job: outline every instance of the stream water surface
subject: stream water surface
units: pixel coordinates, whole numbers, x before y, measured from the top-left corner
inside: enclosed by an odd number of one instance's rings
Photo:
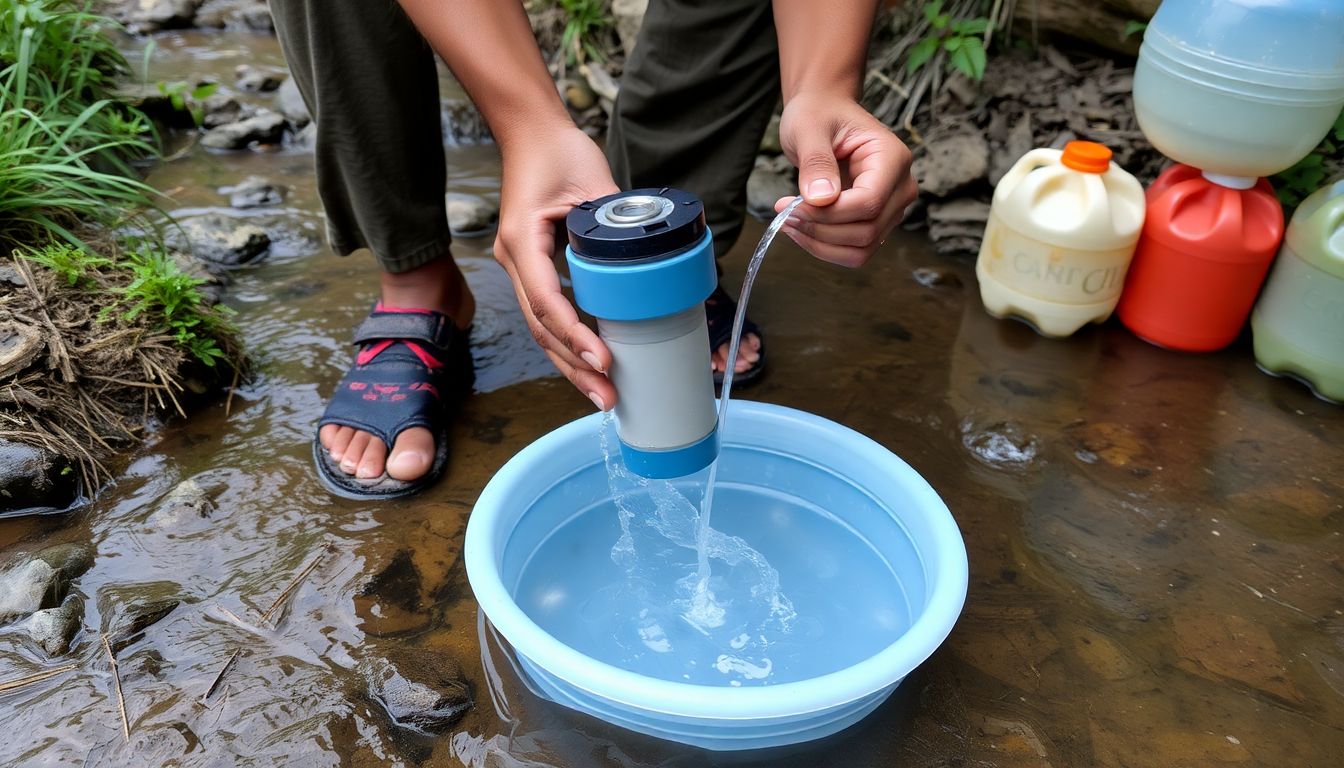
[[[264,223],[282,237],[267,261],[237,273],[227,295],[257,362],[256,377],[187,421],[170,423],[125,458],[116,484],[71,516],[0,521],[0,563],[53,543],[82,542],[94,548],[93,566],[72,587],[87,599],[83,627],[68,658],[78,669],[0,696],[0,765],[467,765],[473,768],[736,765],[868,768],[895,766],[1334,766],[1344,742],[1344,412],[1256,371],[1246,342],[1212,356],[1177,355],[1150,347],[1112,323],[1059,342],[984,315],[969,261],[936,256],[920,234],[895,235],[867,268],[846,272],[779,245],[751,307],[768,334],[772,371],[748,396],[813,412],[864,432],[910,462],[943,496],[965,534],[972,574],[966,610],[946,644],[864,723],[824,742],[766,754],[719,756],[638,736],[539,700],[526,690],[476,609],[461,561],[462,534],[473,502],[496,468],[536,437],[592,409],[535,349],[486,239],[460,240],[454,249],[479,300],[474,341],[479,379],[454,426],[452,467],[442,482],[414,500],[373,505],[334,499],[315,480],[308,446],[324,401],[350,358],[349,332],[374,301],[375,271],[368,257],[336,258],[323,246],[310,154],[300,150],[212,154],[195,146],[150,178],[187,210],[214,210]],[[366,664],[411,647],[458,659],[476,705],[445,734],[433,737],[397,728],[366,694]],[[229,83],[236,63],[280,63],[272,37],[230,34],[160,36],[153,77],[211,74]],[[131,604],[163,598],[180,605],[118,654],[131,738],[125,741],[98,633],[120,623]],[[450,178],[458,190],[496,197],[499,171],[492,145],[450,147]],[[217,189],[258,173],[290,188],[282,209],[232,212]],[[0,681],[52,666],[13,624],[0,629]],[[326,553],[293,592],[274,628],[256,620],[319,553]],[[751,222],[725,272],[739,275],[762,226]],[[191,480],[210,504],[188,505],[173,491]],[[240,652],[213,696],[202,698],[234,651]]]

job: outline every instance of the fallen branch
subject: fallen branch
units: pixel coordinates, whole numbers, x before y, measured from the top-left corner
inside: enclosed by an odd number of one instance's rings
[[[262,623],[270,623],[271,616],[310,573],[314,570],[330,549],[329,544],[307,564],[275,599],[261,617]]]
[[[204,704],[216,692],[226,674],[235,663],[242,649],[235,649],[218,672],[211,684],[200,701]]]
[[[6,681],[0,682],[0,693],[18,689],[55,677],[78,668],[80,664],[68,664],[63,666],[41,671],[25,677]]]
[[[101,642],[108,658],[114,681],[114,688],[116,695],[125,738],[128,743],[130,740],[130,728],[126,710],[125,702],[120,681],[118,667],[115,656],[109,643],[107,635],[103,634],[101,638]]]

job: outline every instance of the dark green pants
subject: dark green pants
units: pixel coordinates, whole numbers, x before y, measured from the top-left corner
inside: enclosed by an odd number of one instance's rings
[[[277,31],[287,62],[316,124],[316,169],[332,247],[340,255],[368,247],[386,271],[406,272],[448,252],[450,240],[444,207],[446,176],[435,63],[429,47],[394,0],[270,0]],[[704,200],[718,255],[726,252],[740,235],[745,208],[745,189],[759,142],[779,95],[777,46],[769,0],[651,0],[634,54],[626,65],[607,145],[615,181],[624,188],[672,185],[693,192]]]

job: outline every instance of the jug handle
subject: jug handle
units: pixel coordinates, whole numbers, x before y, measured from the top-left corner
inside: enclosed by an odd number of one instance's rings
[[[1036,148],[1023,155],[1000,181],[996,189],[1010,190],[1015,187],[1028,175],[1036,170],[1058,164],[1062,151],[1049,148]]]

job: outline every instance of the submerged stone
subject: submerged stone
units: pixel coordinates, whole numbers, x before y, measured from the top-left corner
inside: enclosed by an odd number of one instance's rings
[[[361,664],[368,697],[381,706],[395,725],[432,733],[441,733],[457,723],[473,705],[470,687],[455,658],[443,653],[422,649],[405,649],[397,651],[387,659],[369,659]]]
[[[497,222],[499,211],[497,206],[484,198],[473,195],[458,193],[448,193],[446,197],[447,214],[450,228],[453,235],[463,237],[482,236],[491,231]]]
[[[268,111],[262,111],[252,117],[219,126],[210,130],[201,137],[201,144],[206,147],[217,149],[243,149],[254,143],[271,144],[279,143],[283,135],[285,120],[282,115]]]
[[[49,451],[26,444],[0,439],[0,516],[30,510],[64,509],[74,502],[77,495],[78,481],[67,460]]]
[[[84,614],[84,599],[77,595],[69,595],[61,605],[55,608],[39,610],[32,614],[27,626],[29,636],[51,657],[62,655],[68,651],[74,637],[81,628]]]
[[[311,115],[294,78],[290,76],[282,82],[276,92],[277,103],[280,113],[296,128],[302,128],[311,122]]]
[[[269,249],[271,241],[266,231],[256,225],[245,223],[232,217],[216,214],[209,214],[181,221],[181,228],[169,228],[167,235],[169,244],[189,251],[199,259],[213,265],[221,267],[235,267],[255,261]]]
[[[265,207],[272,207],[280,205],[284,199],[284,190],[278,185],[263,177],[251,175],[236,185],[221,188],[219,192],[230,195],[230,205],[235,208],[242,209]]]
[[[92,555],[88,548],[78,544],[63,544],[41,550],[23,563],[0,572],[0,626],[45,608],[58,606],[65,596],[71,581],[86,571],[92,565]]]

